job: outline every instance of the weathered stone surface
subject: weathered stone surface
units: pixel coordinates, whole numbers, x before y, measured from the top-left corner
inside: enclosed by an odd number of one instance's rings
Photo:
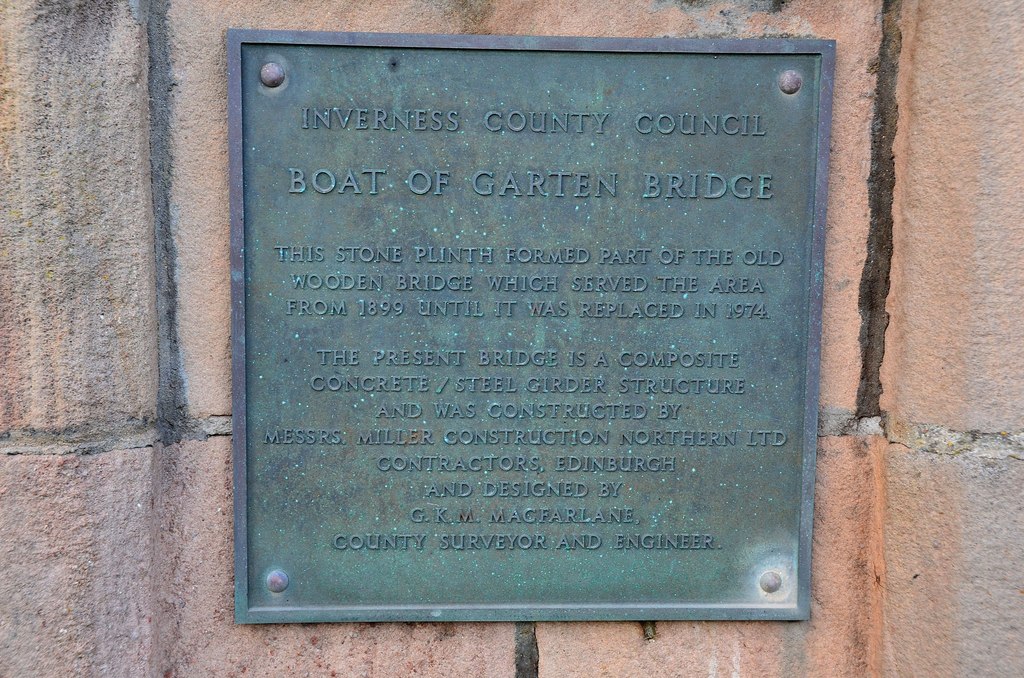
[[[961,450],[954,454],[941,454],[891,444],[886,455],[887,472],[885,526],[885,555],[887,566],[884,657],[887,676],[1019,676],[1024,663],[1024,533],[1024,462],[1018,457],[995,458]]]
[[[881,487],[880,461],[886,445],[882,438],[820,438],[814,527],[811,619],[808,623],[771,622],[658,622],[656,639],[646,642],[639,623],[537,624],[541,677],[732,675],[743,676],[865,676],[878,668],[877,630],[881,623],[878,601],[882,575],[880,552],[875,545],[881,523],[875,509]]]
[[[1016,314],[1024,272],[1024,199],[1018,189],[1024,173],[1016,110],[1024,96],[1024,33],[1015,3],[959,3],[952,0],[903,0],[893,268],[883,379],[887,434],[897,445],[873,436],[876,420],[852,420],[860,368],[858,293],[868,227],[867,179],[881,0],[578,2],[562,0],[286,4],[255,1],[14,0],[0,4],[0,365],[0,568],[0,676],[514,675],[514,636],[512,624],[371,624],[240,626],[233,624],[230,453],[226,429],[230,390],[225,29],[233,27],[409,32],[711,37],[789,36],[835,38],[838,52],[827,243],[822,381],[823,432],[850,437],[821,439],[815,522],[812,620],[807,623],[659,623],[650,642],[636,623],[538,624],[541,676],[712,675],[904,676],[1021,675],[1024,664],[1022,461],[1018,459],[1024,408],[1024,326]],[[211,439],[152,450],[157,341],[150,190],[146,27],[138,22],[156,22],[152,35],[168,42],[171,60],[153,65],[170,76],[171,232],[174,236],[177,327],[188,410]]]
[[[903,47],[899,73],[899,120],[895,150],[897,179],[894,201],[892,285],[887,305],[892,317],[886,340],[883,408],[910,422],[940,424],[953,429],[993,431],[1020,429],[1024,420],[1024,325],[1020,318],[1020,291],[1024,285],[1024,194],[1024,150],[1016,121],[1024,94],[1024,34],[1020,6],[1015,3],[961,3],[954,0],[904,0],[902,14]]]
[[[230,437],[216,437],[204,442],[188,442],[161,450],[156,512],[162,521],[153,575],[159,582],[154,674],[185,676],[438,676],[469,675],[514,676],[514,633],[512,624],[403,624],[235,625],[233,621],[233,572]]]
[[[1024,415],[1024,326],[1018,317],[1019,289],[1024,280],[1024,201],[1018,189],[1024,175],[1024,155],[1016,131],[1001,122],[1015,119],[1024,88],[1020,75],[1024,59],[1020,12],[1010,4],[963,4],[936,0],[904,0],[902,16],[903,49],[900,61],[892,283],[887,307],[892,315],[883,367],[883,409],[889,410],[889,436],[902,443],[890,446],[887,456],[885,639],[885,672],[897,676],[1018,675],[1024,666],[1022,581],[1024,534],[1020,432]]]
[[[0,6],[0,207],[0,435],[17,429],[96,431],[140,428],[154,416],[156,387],[153,245],[149,190],[146,32],[132,15],[129,2],[16,0]]]
[[[742,6],[710,2],[641,4],[625,0],[585,4],[566,0],[516,3],[466,2],[394,2],[384,12],[368,4],[317,5],[234,2],[171,2],[168,18],[175,89],[172,115],[174,172],[171,200],[175,219],[179,298],[190,300],[177,311],[189,409],[196,417],[229,412],[230,384],[227,146],[225,118],[226,94],[225,32],[228,27],[395,32],[473,32],[477,33],[645,37],[771,37],[786,36],[832,38],[839,41],[827,240],[822,385],[822,404],[848,411],[854,411],[860,364],[849,357],[859,355],[858,282],[864,261],[867,232],[867,182],[874,75],[869,67],[878,50],[879,27],[876,14],[881,3],[846,0],[823,4],[805,0],[784,3],[778,12],[773,2],[755,2]]]
[[[151,491],[152,447],[81,456],[0,456],[0,593],[0,676],[141,676],[147,674],[153,637],[151,632],[153,580],[151,576],[152,516]]]

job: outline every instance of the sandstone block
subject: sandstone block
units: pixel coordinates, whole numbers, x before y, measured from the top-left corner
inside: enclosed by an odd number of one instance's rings
[[[1019,429],[1024,421],[1024,327],[1019,314],[1020,291],[1024,283],[1024,197],[1019,188],[1024,179],[1024,148],[1014,121],[1024,94],[1024,35],[1019,8],[1012,3],[959,3],[952,0],[911,0],[902,5],[903,48],[899,68],[899,119],[895,149],[897,181],[895,188],[892,281],[887,307],[891,314],[883,372],[883,408],[910,422],[937,424],[960,430],[978,429],[991,432]]]
[[[885,553],[887,572],[885,592],[885,668],[888,676],[1017,676],[1024,665],[1024,645],[1021,641],[1021,630],[1024,626],[1024,555],[1024,463],[1009,450],[1000,458],[961,450],[956,456],[892,445],[887,450]]]
[[[0,434],[21,428],[43,433],[73,428],[79,432],[107,430],[111,427],[138,428],[154,417],[156,381],[153,242],[150,197],[147,114],[147,56],[145,30],[133,15],[130,2],[49,2],[42,0],[17,0],[0,6],[0,197],[0,423]]]
[[[121,676],[128,678],[147,674],[152,644],[152,579],[151,570],[153,523],[151,496],[152,447],[81,456],[0,456],[0,571],[0,600],[0,676]]]

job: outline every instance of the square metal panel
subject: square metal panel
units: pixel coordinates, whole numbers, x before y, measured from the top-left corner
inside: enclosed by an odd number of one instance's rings
[[[298,33],[232,30],[228,36],[232,235],[236,617],[239,622],[439,620],[805,619],[808,614],[827,160],[835,43],[803,40],[714,41]]]

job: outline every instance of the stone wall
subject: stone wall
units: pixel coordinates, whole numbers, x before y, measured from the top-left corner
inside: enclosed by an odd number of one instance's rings
[[[288,3],[254,0],[6,0],[0,8],[0,369],[0,676],[482,675],[493,676],[893,676],[1021,675],[1024,668],[1024,323],[1017,309],[1024,277],[1024,156],[1017,110],[1024,96],[1024,3],[940,0],[546,1],[448,0]],[[643,629],[639,623],[235,625],[232,620],[229,297],[225,31],[228,27],[360,31],[662,37],[816,37],[838,41],[830,178],[811,622],[661,622]]]

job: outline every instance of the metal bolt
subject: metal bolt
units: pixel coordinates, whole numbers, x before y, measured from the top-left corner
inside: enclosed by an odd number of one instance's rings
[[[763,573],[760,578],[759,582],[761,589],[767,593],[775,593],[782,587],[782,577],[778,572],[769,570]]]
[[[260,74],[260,80],[266,87],[275,88],[281,85],[285,79],[285,73],[284,69],[280,64],[273,62],[268,62],[261,67]]]
[[[794,70],[786,70],[780,74],[778,81],[781,91],[787,94],[794,94],[799,91],[803,83],[802,77],[800,73]]]
[[[273,570],[267,577],[266,583],[269,590],[274,593],[281,593],[288,587],[289,583],[288,575],[283,570]]]

